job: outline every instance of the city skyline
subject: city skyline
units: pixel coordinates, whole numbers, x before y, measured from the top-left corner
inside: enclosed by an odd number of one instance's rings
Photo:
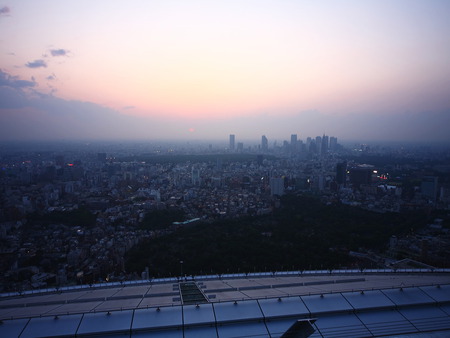
[[[37,3],[30,1],[0,3],[1,56],[0,69],[0,141],[17,140],[143,139],[176,140],[226,139],[229,134],[243,135],[245,139],[259,139],[265,134],[269,139],[284,139],[290,135],[335,135],[339,140],[386,141],[449,142],[450,106],[447,95],[450,90],[450,35],[450,4],[446,1],[345,1],[335,5],[321,1],[310,4],[285,1],[210,2],[198,0],[188,2],[168,1],[135,1],[126,3],[70,1],[64,3],[48,0]]]

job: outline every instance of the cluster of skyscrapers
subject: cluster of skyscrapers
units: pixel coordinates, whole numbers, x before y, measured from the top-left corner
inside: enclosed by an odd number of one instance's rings
[[[305,142],[302,140],[298,139],[297,134],[291,134],[290,142],[286,140],[281,145],[277,145],[275,140],[273,148],[269,148],[269,139],[264,135],[262,135],[259,150],[263,153],[269,152],[275,148],[280,148],[292,154],[307,153],[312,153],[320,155],[326,154],[330,151],[333,152],[338,150],[337,138],[332,136],[330,137],[327,135],[313,137],[307,137]],[[243,143],[241,142],[236,143],[236,138],[234,134],[229,134],[229,149],[232,151],[238,151],[243,150]]]
[[[244,142],[238,142],[236,145],[236,141],[235,136],[234,134],[230,134],[229,139],[229,149],[232,151],[242,151],[244,146],[243,143]]]

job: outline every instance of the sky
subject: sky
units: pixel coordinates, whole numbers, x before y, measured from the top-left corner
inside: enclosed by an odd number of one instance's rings
[[[74,0],[0,0],[0,140],[132,139],[227,140],[229,134],[235,134],[237,139],[259,139],[264,134],[270,139],[289,139],[290,134],[298,134],[299,139],[325,134],[343,139],[402,141],[450,141],[450,0],[341,0],[337,1],[265,0],[132,0],[128,1],[98,0],[94,1]]]

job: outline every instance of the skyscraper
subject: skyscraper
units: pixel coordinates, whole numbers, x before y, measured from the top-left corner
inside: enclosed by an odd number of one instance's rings
[[[266,136],[264,134],[261,139],[261,146],[262,152],[267,152],[268,150],[268,140]]]
[[[322,142],[322,138],[320,136],[316,136],[315,142],[316,146],[316,150],[317,154],[321,155],[322,146],[321,148]]]
[[[234,134],[230,134],[229,137],[229,146],[230,150],[234,150],[235,148],[235,136]]]
[[[332,136],[330,137],[329,148],[331,152],[335,152],[337,149],[337,138]]]
[[[311,151],[310,148],[312,140],[311,137],[307,137],[306,141],[306,145],[305,147],[307,152],[310,152]]]
[[[321,149],[321,154],[325,155],[328,151],[329,143],[329,139],[327,135],[326,137],[325,133],[322,138]]]
[[[243,142],[238,142],[237,145],[237,150],[238,152],[242,152],[244,147]]]
[[[291,134],[291,153],[295,154],[297,151],[297,134]]]

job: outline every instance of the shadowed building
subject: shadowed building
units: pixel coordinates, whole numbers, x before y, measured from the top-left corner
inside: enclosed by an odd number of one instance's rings
[[[350,181],[355,189],[360,189],[358,188],[362,185],[368,185],[372,183],[372,179],[373,167],[368,165],[359,165],[361,166],[354,167],[349,170],[350,172]]]
[[[268,140],[266,136],[264,134],[261,139],[261,149],[263,153],[269,152],[268,151]]]
[[[235,150],[235,136],[234,134],[230,134],[229,137],[229,146],[230,150]]]

